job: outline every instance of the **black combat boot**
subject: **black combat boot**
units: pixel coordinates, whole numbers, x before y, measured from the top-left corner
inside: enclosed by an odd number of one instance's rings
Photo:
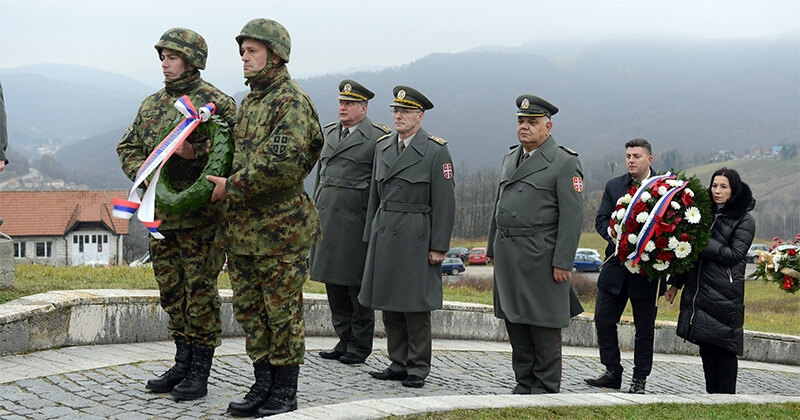
[[[293,411],[297,409],[297,401],[296,397],[299,371],[299,366],[275,366],[273,384],[270,397],[262,407],[257,411],[257,415],[261,417],[274,415]]]
[[[192,348],[188,343],[176,341],[176,346],[175,365],[156,379],[147,380],[146,389],[156,393],[167,393],[172,391],[174,387],[186,377],[190,370],[192,355]]]
[[[250,388],[249,392],[244,396],[243,400],[229,403],[228,414],[238,417],[250,417],[254,416],[260,407],[266,402],[270,395],[273,382],[273,367],[268,361],[255,363],[253,366],[254,370],[255,382]]]
[[[207,383],[215,349],[210,347],[200,346],[196,345],[192,347],[192,360],[190,370],[186,378],[172,389],[171,396],[178,400],[195,400],[207,395]]]

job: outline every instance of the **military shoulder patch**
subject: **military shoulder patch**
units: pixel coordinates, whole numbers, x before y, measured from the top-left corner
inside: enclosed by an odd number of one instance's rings
[[[391,133],[391,129],[386,125],[378,122],[373,122],[372,125],[387,134]]]
[[[447,143],[447,141],[439,137],[433,136],[432,135],[427,138],[441,145],[443,145]]]
[[[376,142],[380,142],[382,140],[391,136],[391,134],[387,134],[383,136],[382,136],[376,140]]]
[[[274,156],[281,159],[285,158],[289,143],[290,139],[288,136],[278,135],[274,135],[270,140],[270,150]]]
[[[561,145],[559,145],[560,148],[570,154],[576,156],[578,156],[578,153],[571,149],[565,146]]]

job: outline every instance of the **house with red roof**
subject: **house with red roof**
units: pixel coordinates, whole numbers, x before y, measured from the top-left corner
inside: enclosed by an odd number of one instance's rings
[[[12,237],[14,245],[14,257],[21,261],[54,265],[117,264],[122,262],[124,237],[128,234],[128,221],[110,217],[113,208],[112,197],[127,197],[129,191],[117,190],[89,191],[0,191],[0,216],[4,221],[0,227],[0,231]]]

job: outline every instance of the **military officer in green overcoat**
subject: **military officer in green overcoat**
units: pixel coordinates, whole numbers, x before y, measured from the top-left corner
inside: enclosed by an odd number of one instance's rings
[[[441,264],[449,247],[455,212],[454,170],[446,140],[430,135],[420,127],[425,112],[434,106],[421,92],[407,86],[395,86],[392,105],[396,133],[385,136],[377,143],[371,183],[367,225],[363,236],[369,243],[359,303],[374,309],[381,309],[386,332],[390,365],[386,370],[369,372],[373,377],[383,380],[401,380],[405,387],[422,387],[430,370],[431,350],[431,334],[430,311],[442,308],[442,279]]]
[[[330,123],[323,128],[325,142],[317,169],[314,191],[314,199],[319,212],[322,240],[311,248],[310,275],[312,280],[325,283],[333,326],[339,340],[333,350],[319,352],[320,356],[327,359],[336,359],[345,364],[363,363],[372,351],[374,324],[374,311],[358,303],[367,249],[367,245],[362,239],[366,218],[371,173],[377,139],[392,132],[386,125],[372,122],[367,116],[368,101],[374,97],[374,93],[355,81],[347,79],[339,83],[338,110],[339,121]]]
[[[550,119],[559,109],[535,95],[522,95],[517,98],[517,133],[520,144],[513,146],[503,159],[494,214],[490,226],[487,254],[494,261],[494,314],[505,321],[512,346],[512,363],[517,383],[513,393],[559,393],[561,378],[561,328],[569,327],[571,286],[569,278],[582,228],[584,203],[582,168],[576,152],[558,145],[550,133],[553,124]]]

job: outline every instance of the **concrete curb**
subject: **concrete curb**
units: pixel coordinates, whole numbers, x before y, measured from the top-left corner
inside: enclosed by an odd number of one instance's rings
[[[729,395],[715,394],[711,395],[697,394],[671,395],[635,395],[624,393],[593,393],[589,394],[506,395],[460,395],[437,397],[421,397],[366,400],[301,409],[293,412],[269,417],[275,419],[312,419],[345,420],[382,418],[392,415],[401,416],[431,412],[441,412],[462,409],[482,409],[516,407],[559,406],[601,406],[651,404],[657,403],[700,404],[718,404],[749,403],[753,404],[772,403],[800,402],[800,397],[764,395]]]
[[[25,297],[0,305],[0,355],[40,350],[64,346],[161,341],[169,339],[166,328],[168,317],[159,305],[157,290],[90,289],[86,290],[54,291]],[[508,341],[503,321],[494,317],[493,307],[486,305],[445,301],[442,309],[432,313],[432,333],[435,338],[492,341]],[[800,366],[800,337],[779,334],[745,331],[743,359]],[[326,296],[319,294],[304,294],[306,330],[307,336],[334,336]],[[676,324],[672,322],[657,322],[654,349],[656,353],[677,354],[697,354],[698,348],[675,335]],[[567,346],[596,347],[597,341],[592,315],[583,314],[573,319],[570,326],[562,331],[562,343]],[[220,290],[222,301],[222,317],[223,337],[242,336],[243,332],[233,316],[230,290]],[[630,319],[623,319],[618,328],[621,349],[633,349],[635,330]],[[380,310],[376,314],[376,336],[384,336],[384,330]]]

